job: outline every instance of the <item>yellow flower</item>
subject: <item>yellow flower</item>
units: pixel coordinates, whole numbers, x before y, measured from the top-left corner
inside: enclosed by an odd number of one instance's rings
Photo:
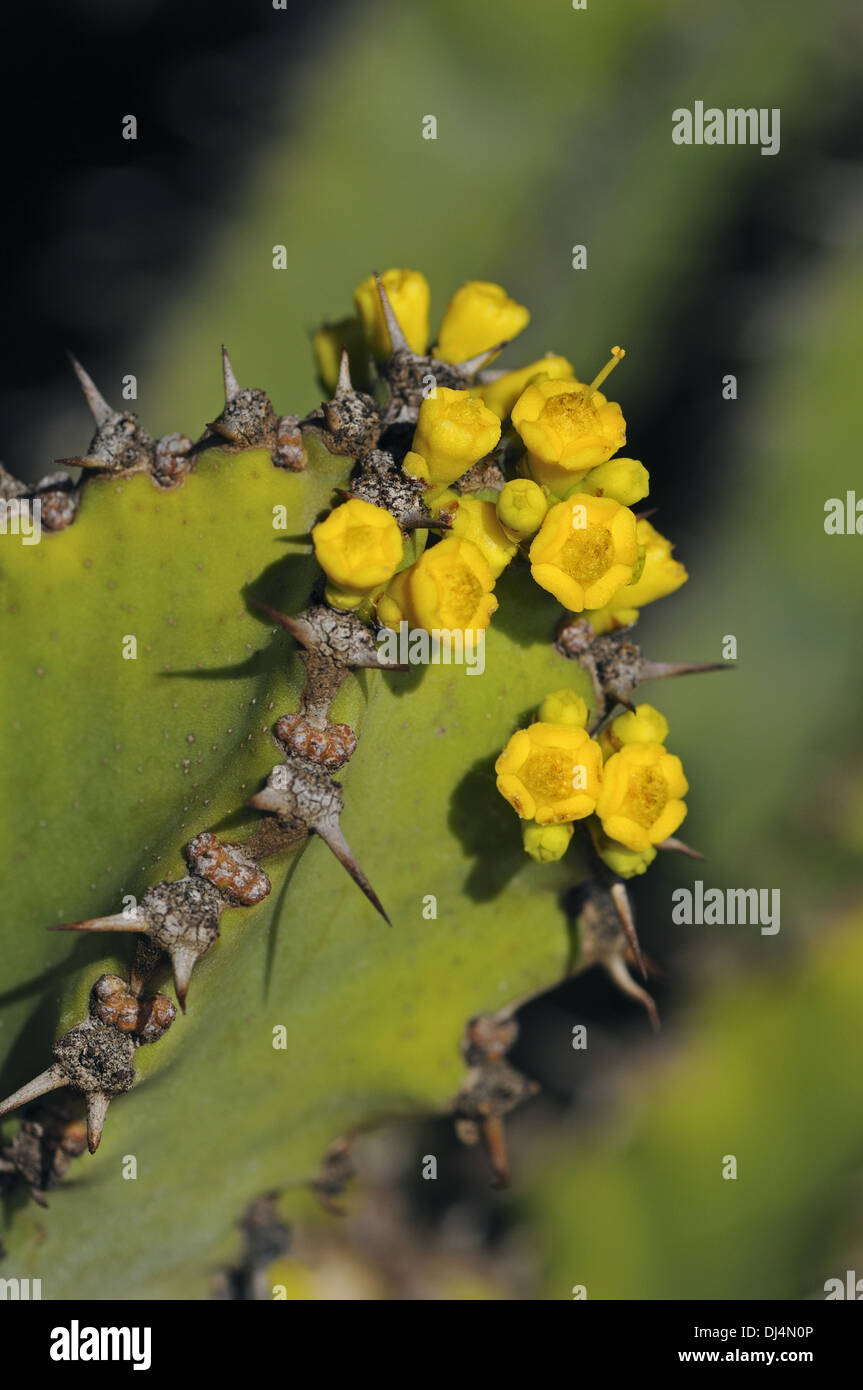
[[[511,299],[502,287],[490,282],[468,281],[455,292],[444,314],[435,353],[440,360],[452,363],[465,361],[505,340],[509,340],[524,329],[530,318],[529,311]]]
[[[620,458],[613,458],[591,470],[578,484],[579,490],[597,496],[608,496],[626,506],[631,506],[646,497],[649,491],[649,473],[641,462],[632,459]]]
[[[584,699],[569,688],[563,688],[547,695],[539,706],[538,713],[539,721],[548,723],[565,724],[586,728],[589,716],[588,708]]]
[[[439,387],[421,403],[411,451],[424,460],[431,484],[443,487],[454,481],[497,446],[500,438],[501,426],[499,418],[479,400],[471,397],[467,391]]]
[[[689,788],[679,758],[668,753],[662,743],[626,743],[605,762],[601,788],[596,809],[606,835],[634,851],[641,852],[673,835],[688,812],[683,799]]]
[[[653,743],[664,744],[668,736],[669,728],[667,720],[659,711],[645,702],[637,706],[635,710],[625,712],[614,719],[599,733],[598,740],[606,758],[626,744],[641,743]]]
[[[636,851],[628,848],[611,839],[604,833],[598,820],[593,816],[587,824],[597,853],[602,861],[618,876],[627,879],[644,873],[656,857],[657,851],[653,845],[644,850]]]
[[[598,744],[590,738],[585,730],[574,725],[537,722],[513,735],[496,762],[497,788],[522,819],[535,820],[541,825],[564,823],[583,818],[594,812],[600,792],[601,754]]]
[[[558,503],[551,508],[530,548],[531,573],[538,584],[550,592],[573,612],[599,608],[631,580],[638,555],[635,514],[610,498],[596,498],[576,493],[564,502]]]
[[[608,402],[597,387],[623,356],[623,349],[615,348],[609,362],[589,386],[573,380],[544,379],[528,385],[512,409],[512,421],[528,452],[528,463],[533,477],[558,495],[565,493],[589,471],[610,458],[625,442],[625,422],[618,403]]]
[[[497,514],[502,525],[513,535],[518,538],[525,538],[534,534],[539,527],[547,512],[548,505],[545,494],[537,484],[526,478],[517,478],[507,482],[498,496],[497,503]]]
[[[419,271],[391,269],[381,274],[381,281],[400,325],[414,353],[425,354],[428,345],[430,289],[425,277]],[[354,291],[354,300],[367,341],[377,358],[387,358],[391,352],[390,336],[385,322],[375,279],[373,275],[366,278]]]
[[[337,606],[346,607],[357,606],[347,601],[353,594],[358,604],[364,594],[389,580],[402,559],[403,539],[397,523],[388,511],[362,500],[354,498],[334,508],[327,518],[312,529],[312,536],[317,560],[341,601]]]
[[[426,549],[414,564],[394,577],[377,606],[378,620],[396,631],[400,621],[405,620],[414,628],[477,632],[486,629],[499,603],[493,593],[494,577],[480,550],[471,542],[455,536],[448,536],[437,544]]]
[[[524,849],[532,859],[540,863],[554,862],[562,858],[573,836],[573,827],[571,823],[564,823],[552,825],[540,825],[533,821],[522,824],[522,836]]]
[[[636,582],[623,588],[606,606],[590,615],[591,624],[597,635],[636,622],[641,607],[673,592],[688,580],[688,574],[683,564],[672,558],[672,543],[664,537],[645,518],[637,522],[636,534],[639,545],[644,548],[644,563],[642,571]]]
[[[313,350],[319,375],[328,391],[333,392],[337,383],[343,349],[348,348],[352,381],[355,386],[365,384],[366,374],[364,360],[369,354],[359,319],[351,316],[336,323],[323,325],[313,336]]]
[[[515,403],[529,384],[536,379],[574,379],[573,366],[563,356],[549,355],[522,368],[504,373],[494,381],[471,388],[472,392],[480,397],[502,420],[509,416]]]
[[[510,538],[499,522],[496,508],[493,502],[467,496],[448,496],[444,505],[434,505],[435,513],[452,521],[449,534],[472,542],[482,553],[494,577],[498,577],[508,565],[518,550],[518,542]]]

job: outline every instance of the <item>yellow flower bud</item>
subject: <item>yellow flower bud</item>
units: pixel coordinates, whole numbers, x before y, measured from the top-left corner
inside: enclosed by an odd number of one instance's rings
[[[573,823],[565,823],[550,825],[541,825],[532,821],[522,824],[522,836],[524,849],[531,858],[540,863],[554,862],[561,859],[567,850],[573,834]]]
[[[497,505],[498,518],[507,531],[518,538],[525,538],[536,533],[547,512],[548,506],[545,494],[537,484],[526,478],[517,478],[507,482],[498,496]]]
[[[343,611],[351,611],[359,608],[367,596],[367,592],[343,589],[328,582],[325,586],[324,595],[326,603],[332,608]]]
[[[589,471],[610,458],[625,442],[625,422],[618,403],[609,402],[597,387],[624,355],[623,349],[614,348],[609,362],[589,386],[573,380],[543,379],[528,385],[512,409],[512,423],[528,450],[528,463],[533,477],[559,496],[563,495]]]
[[[637,526],[637,540],[645,549],[644,567],[639,578],[621,597],[628,606],[639,608],[673,592],[689,579],[684,565],[672,558],[672,543],[654,528],[647,519],[641,519]]]
[[[499,522],[496,508],[493,502],[472,497],[445,494],[445,500],[437,499],[432,509],[438,515],[450,520],[451,528],[449,534],[472,542],[481,551],[493,575],[496,579],[508,565],[517,551],[519,545],[507,533]]]
[[[430,483],[431,479],[428,465],[422,455],[414,451],[408,451],[404,459],[402,467],[404,472],[413,477],[417,478],[426,483]]]
[[[689,789],[679,758],[668,753],[661,743],[636,742],[623,745],[604,765],[601,788],[596,809],[606,835],[631,850],[641,852],[673,835],[688,813],[683,797]]]
[[[587,824],[597,853],[602,861],[616,874],[622,878],[627,879],[644,873],[656,857],[657,851],[653,845],[644,850],[636,851],[628,848],[609,838],[604,832],[599,821],[593,816]]]
[[[477,632],[486,629],[499,603],[493,593],[494,577],[480,550],[471,542],[455,536],[450,536],[426,549],[414,564],[394,577],[377,606],[379,620],[395,630],[403,619],[413,628]]]
[[[406,609],[408,605],[407,590],[409,570],[403,570],[393,576],[386,588],[377,598],[375,605],[376,617],[381,625],[397,632],[402,621],[408,621]]]
[[[471,397],[467,391],[438,387],[435,392],[424,400],[420,408],[411,453],[419,454],[424,461],[432,484],[443,487],[456,480],[497,446],[500,438],[501,426],[499,418],[479,400]]]
[[[590,612],[589,617],[595,635],[602,635],[633,625],[638,619],[640,610],[621,607],[614,607],[610,604]]]
[[[645,518],[637,522],[636,534],[639,545],[644,547],[644,564],[639,578],[633,583],[620,590],[609,603],[590,615],[591,624],[597,634],[608,632],[636,621],[640,609],[645,605],[675,591],[687,581],[688,574],[683,564],[672,558],[672,543],[664,537]]]
[[[601,753],[598,745],[583,729],[573,725],[537,722],[513,735],[496,762],[497,788],[522,819],[534,820],[541,825],[563,823],[586,817],[594,811],[600,791]]]
[[[605,758],[619,750],[624,744],[635,743],[655,743],[664,744],[668,736],[669,728],[667,720],[659,711],[645,702],[637,706],[635,710],[628,711],[618,716],[607,725],[598,736]]]
[[[424,354],[428,348],[430,290],[426,278],[419,271],[391,269],[381,274],[381,280],[400,326],[415,354]],[[391,352],[390,336],[384,318],[376,282],[373,275],[366,278],[354,291],[354,300],[368,344],[377,358],[387,358]]]
[[[541,722],[570,725],[586,728],[589,717],[588,707],[584,699],[574,691],[568,688],[563,688],[547,695],[539,706],[538,718]]]
[[[491,282],[468,281],[455,292],[443,316],[435,355],[442,361],[453,363],[465,361],[505,340],[509,340],[525,328],[530,318],[529,311],[511,299],[502,287]]]
[[[649,473],[642,463],[633,459],[613,458],[591,470],[578,485],[579,490],[597,496],[608,496],[626,506],[631,506],[646,497],[649,491]]]
[[[402,559],[403,539],[396,521],[386,510],[354,497],[333,509],[325,520],[313,528],[312,535],[317,560],[329,580],[333,594],[338,593],[343,601],[336,606],[357,606],[343,602],[353,594],[359,602],[364,594],[388,582]]]
[[[368,350],[359,320],[355,317],[350,317],[333,324],[325,324],[313,335],[313,350],[319,375],[328,392],[332,392],[337,384],[343,349],[348,350],[352,383],[356,386],[365,385]]]
[[[572,380],[574,376],[572,365],[563,357],[551,354],[522,368],[504,373],[494,381],[471,388],[472,392],[480,397],[502,420],[509,416],[513,407],[528,385],[535,380],[564,378]]]
[[[635,516],[631,511],[610,498],[596,498],[583,494],[576,494],[563,502],[555,504],[549,511],[530,548],[531,573],[538,584],[550,592],[572,612],[602,607],[630,580],[638,557]]]

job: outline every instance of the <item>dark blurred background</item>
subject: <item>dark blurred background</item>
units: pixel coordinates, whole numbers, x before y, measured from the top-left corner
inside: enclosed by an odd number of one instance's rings
[[[824,1038],[858,949],[859,857],[863,841],[863,755],[859,735],[861,568],[851,538],[824,537],[822,504],[857,481],[860,324],[863,305],[860,12],[855,4],[625,3],[573,12],[565,3],[297,4],[278,12],[266,3],[79,0],[21,14],[17,45],[33,94],[2,90],[8,196],[0,391],[0,457],[15,474],[34,478],[86,444],[90,427],[63,354],[70,346],[113,400],[126,371],[139,376],[139,412],[150,430],[198,432],[219,401],[218,343],[227,342],[242,381],[269,389],[279,410],[306,411],[317,399],[307,335],[320,319],[349,312],[352,287],[374,267],[417,266],[432,281],[434,320],[464,278],[498,279],[534,313],[512,365],[553,348],[591,375],[618,341],[629,351],[613,382],[629,423],[629,451],[650,467],[657,526],[672,537],[693,578],[682,592],[644,614],[637,635],[653,658],[717,660],[725,633],[738,637],[738,673],[641,688],[667,714],[692,787],[685,837],[709,854],[707,867],[665,857],[633,888],[645,948],[664,970],[651,985],[669,1027],[656,1043],[642,1015],[594,971],[525,1009],[516,1060],[544,1085],[544,1097],[512,1124],[522,1194],[515,1209],[487,1190],[475,1153],[459,1159],[460,1185],[392,1182],[393,1153],[444,1152],[451,1141],[444,1123],[390,1143],[373,1203],[385,1253],[361,1224],[353,1270],[390,1262],[386,1274],[348,1285],[371,1297],[387,1287],[399,1241],[420,1255],[433,1238],[476,1261],[478,1295],[566,1297],[574,1250],[594,1275],[594,1297],[804,1296],[863,1244],[859,1222],[863,1121],[836,1057],[861,1058],[859,1036]],[[760,1141],[769,1096],[776,1146],[795,1145],[799,1160],[773,1176],[779,1198],[710,1218],[683,1159],[692,1136],[717,1125],[717,1145]],[[673,928],[669,893],[698,876],[713,884],[781,886],[784,912],[780,936]],[[675,147],[670,112],[694,102],[782,108],[782,151]],[[818,1142],[813,1090],[838,1120],[836,1144]],[[676,1112],[673,1067],[701,1057],[681,1094],[691,1131]],[[588,1055],[561,1046],[576,1020],[592,1029]],[[588,245],[588,272],[570,270],[572,244]],[[438,142],[420,140],[424,114],[439,115]],[[288,272],[272,272],[272,244],[288,246]],[[123,115],[138,117],[138,141],[121,139]],[[738,376],[738,400],[722,400],[724,374]],[[488,1255],[515,1241],[512,1270]],[[705,1240],[716,1242],[715,1269],[703,1262]],[[644,1113],[640,1083],[657,1099]],[[814,1005],[805,990],[820,969]],[[811,1028],[809,1052],[793,1048]]]
[[[72,349],[97,379],[108,377],[119,354],[134,365],[157,308],[180,294],[222,221],[236,215],[258,161],[275,141],[289,136],[294,122],[282,99],[293,73],[336,21],[340,0],[319,0],[314,6],[286,0],[286,10],[275,11],[270,3],[242,4],[232,0],[121,0],[74,0],[74,4],[50,1],[44,6],[19,9],[7,60],[30,75],[24,89],[9,81],[0,89],[7,195],[6,252],[0,265],[2,381],[0,388],[0,456],[17,475],[29,478],[49,470],[44,451],[46,413],[73,412],[78,402],[64,349]],[[138,118],[138,141],[121,139],[123,116]]]

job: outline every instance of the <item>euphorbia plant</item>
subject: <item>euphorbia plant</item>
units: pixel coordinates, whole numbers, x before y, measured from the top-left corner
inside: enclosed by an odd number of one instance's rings
[[[558,355],[509,370],[493,364],[530,317],[499,285],[470,281],[454,295],[429,348],[429,285],[417,271],[391,270],[358,286],[355,315],[315,335],[319,370],[330,397],[304,420],[277,412],[262,389],[241,387],[223,350],[224,406],[195,443],[176,434],[154,441],[131,414],[114,410],[75,363],[97,426],[75,480],[54,475],[32,490],[2,474],[3,499],[40,507],[46,534],[38,547],[5,535],[0,553],[6,638],[0,658],[13,712],[5,730],[8,760],[21,768],[27,806],[6,838],[18,863],[6,929],[21,991],[35,993],[49,925],[81,936],[52,937],[51,979],[60,982],[58,1040],[30,1028],[25,1054],[42,1058],[33,1081],[13,1055],[4,1115],[28,1104],[26,1123],[7,1142],[0,1173],[42,1195],[81,1147],[81,1120],[66,1093],[83,1097],[89,1150],[98,1149],[110,1102],[135,1087],[106,1130],[123,1149],[151,1157],[154,1124],[173,1168],[170,1202],[207,1189],[192,1221],[197,1249],[211,1250],[254,1194],[308,1178],[329,1142],[388,1115],[451,1110],[466,1141],[485,1136],[498,1180],[508,1178],[501,1116],[536,1089],[507,1063],[519,1001],[596,962],[655,1015],[627,963],[642,962],[623,880],[645,871],[658,849],[677,848],[687,786],[660,712],[630,699],[640,680],[703,668],[647,662],[629,635],[642,607],[687,579],[668,542],[634,509],[648,493],[647,468],[618,454],[626,439],[623,411],[599,391],[623,350],[588,384]],[[480,682],[451,661],[432,661],[417,632],[459,653],[487,642]],[[88,1200],[84,1187],[58,1223],[57,1250]],[[192,1140],[183,1127],[185,1084],[202,1115]],[[100,1202],[111,1209],[110,1169],[103,1166]],[[36,1259],[25,1232],[12,1257]],[[70,956],[57,943],[87,943]]]

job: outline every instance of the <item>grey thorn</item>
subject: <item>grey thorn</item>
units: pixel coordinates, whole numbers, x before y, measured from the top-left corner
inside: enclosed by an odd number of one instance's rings
[[[111,1097],[103,1092],[86,1092],[86,1115],[88,1148],[90,1153],[94,1154],[99,1146]]]
[[[284,801],[276,788],[266,786],[249,798],[247,804],[255,809],[278,816],[280,812],[284,810]]]
[[[321,645],[312,625],[302,618],[293,618],[257,600],[252,599],[253,606],[263,613],[273,622],[287,631],[305,648],[313,650]]]
[[[347,349],[343,348],[341,356],[338,378],[336,385],[335,394],[336,398],[349,394],[352,390],[352,386],[350,374],[349,354]]]
[[[330,817],[314,824],[312,828],[326,844],[367,898],[387,923],[391,926],[391,922],[369,881],[358,864],[342,832],[336,817]]]
[[[109,466],[106,461],[95,456],[82,456],[78,457],[67,457],[54,460],[57,465],[63,467],[78,467],[84,469],[102,470],[105,471]]]
[[[374,276],[376,283],[383,314],[390,339],[391,353],[404,352],[414,355],[411,347],[400,325],[378,272],[374,271]]]
[[[705,860],[706,856],[700,852],[691,847],[681,840],[675,837],[668,837],[655,847],[660,850],[671,851],[676,851],[696,860]]]
[[[226,404],[235,398],[239,393],[241,389],[236,377],[226,348],[222,344],[221,351],[222,355],[223,375]]]
[[[90,376],[72,353],[68,351],[68,355],[97,426],[101,426],[107,423],[115,413],[98,390]]]
[[[473,357],[461,362],[453,364],[456,370],[467,377],[473,376],[482,369],[485,364],[490,361],[510,344],[512,339],[502,341],[496,345],[477,354]]]
[[[646,1009],[654,1032],[658,1032],[660,1028],[660,1021],[654,1000],[647,991],[637,984],[630,975],[625,962],[621,956],[615,956],[603,962],[604,967],[612,980],[624,994],[639,1002]]]
[[[679,663],[650,661],[642,658],[638,666],[638,673],[639,681],[663,678],[695,673],[734,669],[733,665],[726,662],[702,663]]]
[[[172,968],[175,991],[181,1010],[185,1015],[188,990],[193,971],[199,957],[194,950],[182,946],[174,949],[169,952]]]
[[[638,940],[633,917],[626,888],[622,882],[618,882],[611,885],[609,891],[630,946],[634,954],[643,978],[647,979],[647,971]]]
[[[68,1078],[64,1069],[59,1064],[55,1063],[34,1079],[20,1088],[0,1104],[0,1117],[48,1093],[68,1084]]]
[[[139,933],[147,930],[148,923],[140,911],[133,914],[119,913],[77,922],[65,923],[53,926],[48,930],[59,931],[112,932],[135,932]]]

